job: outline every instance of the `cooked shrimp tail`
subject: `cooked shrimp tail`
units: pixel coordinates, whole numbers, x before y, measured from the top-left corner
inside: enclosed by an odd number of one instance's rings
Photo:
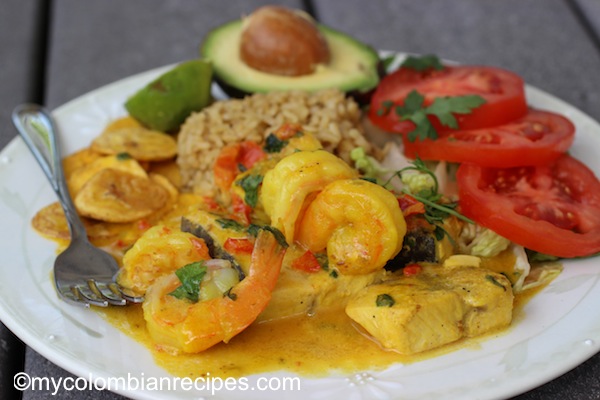
[[[169,295],[182,284],[175,273],[160,278],[147,292],[145,301],[143,305],[144,315],[150,335],[160,348],[169,351],[191,353],[201,352],[221,342],[227,342],[249,326],[267,306],[278,278],[285,251],[280,245],[272,233],[262,229],[256,239],[247,276],[220,296],[195,303]]]

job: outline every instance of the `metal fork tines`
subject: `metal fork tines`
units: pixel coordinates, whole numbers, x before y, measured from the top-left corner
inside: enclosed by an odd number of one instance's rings
[[[76,211],[66,185],[57,139],[56,127],[49,113],[42,106],[31,104],[24,104],[15,109],[12,116],[15,126],[45,173],[63,208],[71,233],[71,240],[69,245],[57,258],[54,265],[54,283],[60,298],[69,303],[88,307],[92,305],[105,307],[109,305],[125,305],[131,302],[142,302],[143,298],[117,285],[115,278],[119,268],[115,259],[108,253],[96,247],[89,242],[84,226]]]

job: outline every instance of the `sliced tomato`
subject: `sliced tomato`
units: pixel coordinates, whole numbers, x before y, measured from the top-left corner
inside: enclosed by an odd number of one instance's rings
[[[383,78],[372,97],[370,107],[369,118],[377,127],[390,132],[407,133],[413,130],[415,126],[411,121],[402,121],[389,103],[396,105],[403,105],[406,97],[411,91],[415,90],[425,97],[424,106],[430,105],[437,97],[472,95],[478,95],[484,98],[486,103],[466,114],[456,115],[459,129],[475,129],[503,124],[523,116],[528,112],[523,80],[517,75],[501,68],[482,66],[447,66],[441,71],[431,69],[420,72],[409,68],[401,68]],[[435,116],[430,119],[438,133],[451,129],[441,125]]]
[[[541,253],[562,257],[585,256],[600,252],[600,181],[584,164],[569,155],[565,154],[550,165],[507,168],[486,168],[471,164],[462,164],[457,171],[461,212],[481,225],[518,244]]]
[[[462,130],[442,133],[436,140],[427,139],[423,141],[418,139],[412,142],[403,137],[405,155],[413,159],[418,157],[424,160],[444,160],[452,162],[471,162],[482,166],[497,167],[509,167],[527,165],[541,165],[551,162],[568,150],[574,140],[575,128],[572,122],[563,116],[551,112],[535,110],[530,110],[525,116],[514,121],[502,125],[474,130]]]

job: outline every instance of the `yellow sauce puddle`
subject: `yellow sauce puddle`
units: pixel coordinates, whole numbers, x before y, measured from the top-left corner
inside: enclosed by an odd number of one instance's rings
[[[406,364],[435,357],[467,347],[476,349],[481,341],[502,334],[508,331],[492,332],[479,338],[467,338],[431,351],[408,356],[384,349],[359,331],[342,309],[332,309],[320,312],[312,316],[300,316],[253,324],[227,344],[221,343],[199,354],[172,354],[156,349],[146,329],[141,306],[133,305],[125,308],[98,309],[98,313],[110,323],[148,348],[152,353],[157,364],[173,375],[192,378],[209,375],[215,377],[238,377],[268,372],[285,371],[308,377],[320,377],[335,374],[344,374],[367,370],[382,370],[396,363]],[[517,296],[515,313],[519,313],[523,304],[532,296],[528,294]]]

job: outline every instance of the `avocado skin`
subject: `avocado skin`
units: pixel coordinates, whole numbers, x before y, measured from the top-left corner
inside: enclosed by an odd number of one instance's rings
[[[211,93],[212,67],[210,63],[200,59],[196,59],[181,63],[141,89],[127,100],[125,107],[129,114],[150,129],[166,132],[176,131],[189,115],[194,111],[199,111],[212,101]]]
[[[329,74],[316,85],[314,77],[319,73],[290,78],[286,83],[281,83],[281,76],[271,75],[254,70],[243,63],[239,57],[238,41],[242,25],[241,20],[234,20],[219,26],[208,33],[200,47],[200,56],[213,62],[214,81],[230,97],[241,98],[254,93],[261,92],[291,90],[301,90],[314,91],[331,88],[338,88],[354,98],[361,106],[369,103],[371,96],[380,80],[386,73],[385,67],[377,52],[370,46],[344,33],[318,23],[319,28],[326,38],[330,46],[338,45],[340,50],[344,49],[346,55],[349,50],[353,53],[354,57],[351,62],[361,65],[351,73],[347,73],[347,62],[342,68],[338,69],[334,59],[329,65]],[[241,79],[250,71],[259,72],[259,76]],[[336,71],[335,85],[330,82],[331,71]],[[233,49],[227,52],[220,49]],[[236,69],[232,69],[232,64]],[[297,81],[292,84],[292,80]]]

